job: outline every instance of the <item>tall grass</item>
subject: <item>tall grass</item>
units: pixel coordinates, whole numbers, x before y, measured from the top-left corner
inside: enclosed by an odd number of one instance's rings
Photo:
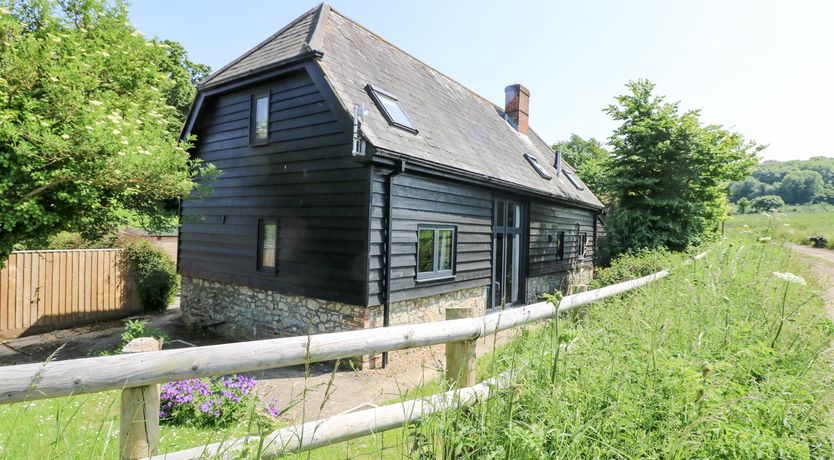
[[[811,245],[810,237],[821,235],[828,239],[828,248],[834,249],[834,206],[825,206],[816,205],[787,209],[783,211],[764,214],[747,214],[731,216],[727,223],[726,230],[729,234],[741,231],[748,231],[756,233],[765,232],[770,236],[794,242],[798,244]]]
[[[828,415],[832,385],[831,361],[823,352],[829,346],[834,330],[824,313],[817,285],[789,285],[771,273],[804,271],[780,245],[757,242],[753,237],[713,247],[707,258],[679,269],[670,277],[619,298],[604,301],[591,307],[585,316],[565,316],[543,328],[527,331],[497,358],[494,370],[515,369],[516,384],[483,404],[468,409],[434,416],[419,426],[413,436],[417,456],[461,458],[831,458],[831,425]],[[560,349],[555,384],[550,383],[556,351]]]

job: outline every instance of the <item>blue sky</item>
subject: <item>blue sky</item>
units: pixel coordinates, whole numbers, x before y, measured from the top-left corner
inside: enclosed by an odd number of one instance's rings
[[[518,82],[531,89],[530,125],[549,142],[567,138],[572,133],[605,141],[615,126],[603,110],[631,79],[648,78],[657,84],[657,91],[686,109],[701,108],[703,122],[723,124],[768,147],[761,155],[767,159],[799,159],[817,155],[834,157],[834,50],[834,1],[663,1],[659,0],[597,1],[425,1],[333,0],[331,6],[497,104],[503,105],[503,86]],[[201,1],[135,0],[130,10],[133,23],[147,35],[183,42],[193,60],[219,68],[318,3],[310,1],[205,0]]]

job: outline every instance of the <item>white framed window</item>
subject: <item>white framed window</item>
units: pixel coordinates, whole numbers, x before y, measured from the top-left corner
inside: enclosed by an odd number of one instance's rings
[[[456,235],[456,227],[447,225],[420,224],[418,228],[417,261],[417,272],[416,277],[419,281],[452,277],[455,269]]]

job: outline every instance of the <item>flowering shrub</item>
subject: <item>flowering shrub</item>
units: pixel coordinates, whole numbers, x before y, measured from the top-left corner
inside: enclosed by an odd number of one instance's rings
[[[160,418],[162,422],[179,425],[187,425],[203,427],[212,427],[225,426],[241,419],[246,415],[259,416],[256,409],[255,379],[240,375],[234,375],[229,377],[193,379],[163,384],[160,397]],[[275,417],[280,413],[273,403],[267,407],[269,414]]]

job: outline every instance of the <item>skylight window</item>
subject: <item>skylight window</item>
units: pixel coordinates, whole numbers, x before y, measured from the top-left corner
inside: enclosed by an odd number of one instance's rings
[[[552,180],[552,175],[548,173],[535,157],[534,157],[526,153],[523,155],[526,159],[539,175],[546,180]]]
[[[579,190],[584,190],[584,187],[579,179],[570,171],[564,170],[563,172],[564,174],[575,187]]]
[[[383,91],[369,84],[367,88],[374,101],[387,120],[391,125],[415,134],[418,132],[395,96],[389,93]]]

